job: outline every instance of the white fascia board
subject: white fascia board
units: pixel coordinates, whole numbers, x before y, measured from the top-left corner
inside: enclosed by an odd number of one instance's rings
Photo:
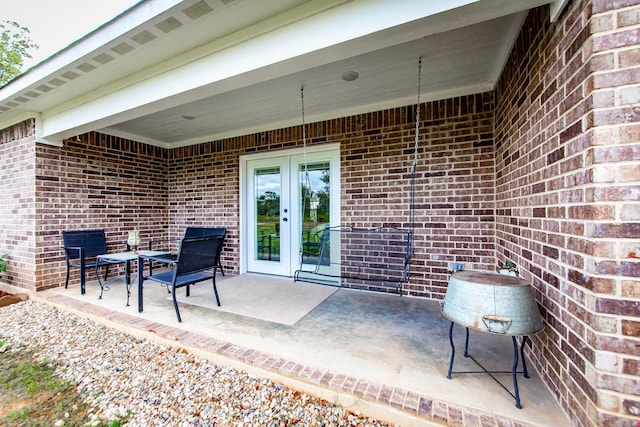
[[[568,0],[556,0],[550,4],[550,22],[552,23],[556,21],[561,14],[568,2]]]
[[[54,74],[70,64],[82,58],[121,36],[168,9],[182,2],[182,0],[141,0],[114,18],[57,52],[27,70],[15,79],[0,89],[0,99],[9,99],[30,87],[39,84],[44,80],[49,79]]]
[[[401,2],[385,0],[359,0],[342,4],[310,15],[309,9],[319,7],[316,2],[306,3],[298,8],[299,15],[305,17],[280,26],[273,22],[272,31],[266,31],[255,37],[248,37],[248,29],[214,42],[208,47],[213,53],[162,72],[147,70],[104,90],[103,95],[89,94],[93,99],[86,99],[55,113],[43,112],[43,136],[61,138],[94,129],[108,127],[121,121],[158,111],[173,105],[176,101],[187,102],[309,68],[310,54],[361,37],[455,8],[474,3],[479,0],[459,0],[443,1],[405,0]],[[324,62],[321,53],[316,59],[319,66]],[[352,53],[345,49],[342,55],[347,57]],[[287,61],[287,67],[273,66]],[[388,40],[391,45],[404,40]],[[304,55],[308,55],[296,64],[296,58],[300,59]]]
[[[495,89],[501,74],[508,60],[514,46],[520,33],[520,30],[527,16],[527,12],[520,12],[510,16],[511,22],[512,22],[511,26],[516,30],[512,32],[513,36],[511,40],[505,40],[504,46],[497,50],[501,54],[501,58],[496,63],[495,69],[491,72],[491,76],[490,80],[491,84],[491,90]]]

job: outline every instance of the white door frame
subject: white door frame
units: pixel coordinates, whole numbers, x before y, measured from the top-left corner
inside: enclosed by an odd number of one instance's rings
[[[249,233],[247,232],[248,222],[247,208],[250,204],[247,201],[247,162],[253,160],[275,157],[305,155],[304,148],[289,149],[240,155],[239,160],[239,210],[240,214],[239,223],[239,240],[240,244],[239,253],[239,270],[241,274],[247,273],[248,269],[248,245],[252,244],[249,240]],[[331,226],[336,226],[341,224],[340,211],[340,179],[331,179],[331,188],[332,196],[331,203],[332,207],[331,220]],[[308,147],[305,153],[318,153],[330,151],[337,152],[335,168],[340,176],[340,143],[331,143],[313,147]],[[292,275],[297,267],[293,265],[296,262],[292,261],[292,270],[289,275]],[[292,227],[299,226],[297,220],[292,222]],[[292,253],[292,259],[297,259],[297,255]],[[296,197],[297,192],[293,192],[292,197]],[[291,173],[298,177],[297,171]]]
[[[244,188],[246,192],[245,200],[247,208],[245,211],[247,228],[244,230],[247,236],[246,242],[252,242],[246,246],[247,252],[247,271],[283,276],[288,275],[292,261],[291,256],[291,234],[292,230],[291,219],[293,215],[292,206],[295,202],[295,197],[291,192],[291,159],[287,155],[276,157],[263,157],[247,160],[246,165],[246,174],[247,184]],[[256,172],[260,170],[267,171],[269,185],[275,185],[273,178],[277,175],[278,195],[278,201],[277,214],[279,219],[275,233],[271,232],[267,238],[269,244],[268,259],[260,258],[258,252],[258,243],[257,228],[258,220],[256,208],[255,178],[257,179]],[[272,244],[277,244],[276,256],[272,257]],[[263,246],[267,241],[260,241]],[[275,192],[275,187],[269,189]]]

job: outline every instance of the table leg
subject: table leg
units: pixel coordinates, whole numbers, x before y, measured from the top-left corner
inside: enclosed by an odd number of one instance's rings
[[[466,330],[465,346],[464,353],[464,357],[469,357],[468,349],[469,337],[469,328],[467,327],[465,328]]]
[[[454,323],[452,320],[449,330],[449,339],[452,352],[447,375],[447,379],[451,379],[453,373],[460,374],[476,374],[483,373],[488,375],[501,387],[515,399],[516,407],[522,409],[517,379],[517,373],[523,373],[525,378],[529,378],[524,355],[524,347],[528,340],[528,336],[523,336],[521,348],[518,348],[517,336],[512,336],[513,346],[513,362],[511,371],[489,371],[468,352],[469,334],[469,328],[465,328],[466,330],[464,356],[469,358],[483,371],[459,371],[453,372],[453,367],[455,355],[455,348],[453,340],[453,329]],[[494,374],[506,374],[510,373],[512,377],[514,391],[509,390]],[[519,352],[523,365],[523,371],[518,372],[519,358]]]
[[[104,286],[100,278],[99,269],[99,265],[98,261],[96,261],[95,272],[97,280],[101,289],[100,294],[98,299],[102,299],[103,295],[103,291],[109,289],[108,286],[107,287],[105,283]]]
[[[137,270],[138,278],[138,312],[142,312],[143,310],[143,282],[144,278],[143,271],[144,262],[141,256],[139,256],[138,259],[138,272]]]
[[[131,281],[131,274],[130,261],[128,260],[126,261],[125,270],[125,282],[127,293],[127,295],[126,306],[130,306],[129,302],[130,296],[130,289],[132,284]]]
[[[516,337],[512,336],[513,343],[514,349],[514,358],[512,368],[512,375],[514,387],[514,397],[516,402],[516,406],[519,410],[522,408],[520,400],[517,379],[518,355],[518,345]]]
[[[523,366],[523,373],[525,378],[529,378],[528,372],[526,364],[526,358],[525,360],[524,350],[526,343],[529,339],[528,336],[523,336],[522,342],[520,350],[521,358]]]
[[[447,378],[451,379],[453,365],[454,361],[455,353],[455,347],[453,341],[452,334],[454,323],[452,320],[449,330],[449,338],[452,352],[450,360],[449,368]]]

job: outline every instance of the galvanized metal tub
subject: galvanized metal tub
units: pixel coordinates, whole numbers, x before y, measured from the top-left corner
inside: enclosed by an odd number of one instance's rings
[[[522,278],[489,272],[464,270],[453,273],[449,281],[448,288],[442,306],[442,313],[448,319],[458,324],[478,331],[515,336],[530,335],[541,331],[544,327],[530,284]]]

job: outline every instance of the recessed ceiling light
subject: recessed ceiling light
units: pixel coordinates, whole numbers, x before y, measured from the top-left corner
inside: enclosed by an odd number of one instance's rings
[[[197,117],[187,114],[182,114],[180,117],[186,120],[193,120]]]
[[[357,72],[353,71],[346,71],[348,72],[344,72],[341,76],[342,80],[347,81],[352,81],[356,80],[359,76],[359,74]]]

